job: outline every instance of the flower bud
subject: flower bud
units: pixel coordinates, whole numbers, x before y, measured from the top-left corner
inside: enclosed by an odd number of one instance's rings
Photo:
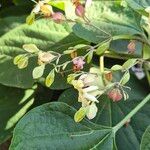
[[[73,69],[74,71],[78,71],[82,69],[83,69],[85,62],[83,57],[77,57],[73,59]]]
[[[75,10],[75,14],[78,16],[83,18],[85,14],[85,9],[83,5],[81,4],[80,4],[76,6]]]
[[[114,101],[115,102],[120,101],[122,98],[123,97],[120,90],[116,88],[114,89],[112,89],[112,90],[108,92],[108,97]]]
[[[64,15],[60,12],[57,12],[52,14],[52,19],[53,19],[55,23],[60,23],[64,21],[65,19]]]
[[[135,40],[133,40],[128,44],[127,49],[128,47],[128,53],[132,54],[136,51],[136,47]]]
[[[107,81],[112,81],[113,77],[112,72],[107,72],[109,73],[105,73],[104,76]]]

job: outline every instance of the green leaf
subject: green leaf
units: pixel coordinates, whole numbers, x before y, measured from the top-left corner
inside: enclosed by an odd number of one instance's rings
[[[74,45],[74,49],[81,49],[87,47],[89,45],[83,44],[79,44],[75,46]]]
[[[110,44],[110,40],[105,42],[104,42],[101,44],[100,45],[97,49],[96,52],[97,55],[102,55],[105,51],[109,49]]]
[[[55,73],[54,69],[52,70],[51,71],[47,77],[46,76],[46,80],[45,83],[47,87],[50,87],[54,81],[55,77]]]
[[[50,5],[55,7],[59,9],[64,11],[65,9],[65,2],[59,1],[60,0],[56,1],[50,1],[49,3]]]
[[[130,80],[130,74],[128,70],[123,76],[120,82],[123,86],[124,85]]]
[[[122,70],[123,69],[121,65],[115,65],[111,67],[111,70],[115,71]]]
[[[130,81],[127,85],[127,86],[131,87],[131,91],[126,91],[129,95],[129,99],[125,101],[123,100],[119,102],[112,102],[107,96],[103,96],[99,98],[99,104],[97,104],[98,110],[97,116],[91,122],[95,123],[112,127],[116,125],[119,122],[138,104],[142,101],[145,96],[149,93],[148,88],[146,88],[146,85],[140,82],[132,75],[131,76]],[[116,136],[116,141],[118,149],[123,150],[134,150],[132,149],[139,150],[140,148],[140,144],[142,135],[147,127],[150,123],[150,116],[149,118],[150,110],[150,103],[147,103],[132,119],[131,117],[131,121],[127,127],[126,125],[119,130]],[[74,89],[70,89],[66,90],[59,98],[59,102],[64,102],[78,109],[81,107],[81,103],[78,102],[78,92]]]
[[[19,60],[24,57],[26,57],[24,55],[20,54],[21,55],[17,55],[14,59],[13,63],[16,65],[18,65]]]
[[[146,59],[150,59],[150,54],[149,49],[150,51],[150,46],[149,46],[145,44],[144,43],[143,50],[143,58]]]
[[[125,35],[129,35],[131,36],[137,34],[143,34],[143,32],[140,26],[140,16],[133,11],[133,10],[128,7],[124,8],[125,7],[116,6],[113,1],[99,1],[95,0],[94,2],[93,0],[91,7],[87,8],[86,12],[89,19],[94,26],[92,25],[76,24],[73,28],[74,33],[81,38],[82,38],[90,42],[97,43],[107,40],[110,38],[110,35],[115,36]],[[73,12],[68,12],[68,14],[72,15]]]
[[[25,90],[14,88],[8,87],[1,85],[0,86],[0,122],[0,143],[2,143],[6,140],[12,136],[12,132],[15,126],[18,121],[27,111],[32,105],[34,101],[34,91],[36,90],[32,89]]]
[[[27,15],[26,22],[28,25],[32,25],[34,23],[35,19],[35,15],[36,14],[32,13],[28,16]]]
[[[0,28],[1,26],[0,31],[0,36],[1,36],[6,33],[12,29],[13,29],[20,25],[24,23],[25,19],[25,16],[18,17],[16,16],[13,17],[9,16],[10,17],[0,18]]]
[[[87,111],[87,108],[83,107],[81,107],[75,114],[74,118],[75,122],[79,122],[84,119],[85,116]]]
[[[24,44],[23,47],[24,50],[30,53],[34,53],[39,52],[39,50],[35,44]]]
[[[132,8],[136,11],[143,15],[147,15],[146,14],[144,10],[145,8],[150,6],[150,2],[147,0],[143,0],[141,1],[137,0],[131,1],[133,0],[125,0],[131,8]]]
[[[83,43],[88,43],[83,40],[79,38],[72,33],[71,26],[65,23],[63,24],[57,24],[49,20],[45,19],[41,19],[37,21],[31,26],[29,26],[25,24],[19,26],[7,33],[0,38],[0,70],[0,83],[10,86],[24,88],[29,88],[33,86],[34,81],[32,77],[32,70],[36,67],[37,63],[37,58],[33,57],[29,59],[29,65],[24,69],[20,71],[13,63],[13,58],[18,55],[26,52],[21,48],[25,44],[30,44],[30,43],[34,44],[40,49],[44,51],[50,51],[48,50],[56,51],[60,53],[63,53],[63,51],[78,44]],[[56,76],[57,79],[54,83],[51,87],[51,88],[56,89],[63,89],[68,87],[64,79],[65,78],[60,75]],[[63,57],[61,61],[62,62],[66,61],[66,59],[70,59],[69,58]],[[49,69],[47,72],[49,73]],[[61,82],[61,87],[60,85]]]
[[[77,123],[73,120],[73,116],[75,112],[75,110],[69,106],[64,103],[56,102],[51,103],[45,104],[34,109],[24,116],[21,120],[17,125],[14,131],[14,134],[10,148],[10,150],[28,149],[32,149],[33,147],[36,149],[40,149],[44,150],[49,149],[53,150],[54,149],[58,149],[67,150],[94,149],[106,149],[110,150],[113,149],[114,135],[111,128],[104,127],[92,123],[87,120],[85,120],[79,123]]]
[[[137,60],[138,59],[130,59],[126,61],[122,66],[123,68],[127,70],[134,66],[136,64]]]
[[[142,138],[141,145],[141,150],[149,150],[150,148],[150,141],[149,143],[150,139],[150,126],[149,126],[144,133]]]
[[[18,67],[19,69],[23,69],[27,67],[28,65],[28,57],[21,57],[18,61]]]
[[[36,67],[35,67],[33,71],[32,75],[34,79],[37,79],[43,76],[45,68],[45,65],[41,65]]]
[[[72,49],[74,50],[66,50],[62,53],[66,54],[70,54],[74,52],[76,50]]]
[[[90,63],[93,57],[93,51],[92,51],[88,54],[87,59],[87,63]]]

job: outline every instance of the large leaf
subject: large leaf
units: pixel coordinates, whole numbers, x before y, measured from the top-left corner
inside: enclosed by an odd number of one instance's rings
[[[143,135],[141,145],[141,150],[149,150],[150,148],[150,141],[149,143],[150,139],[150,125],[146,130],[144,134]]]
[[[75,112],[75,110],[69,106],[64,103],[56,102],[52,103],[48,103],[34,109],[24,116],[21,120],[17,125],[14,131],[14,134],[10,148],[10,150],[31,149],[40,149],[45,150],[49,149],[53,150],[57,149],[68,150],[74,150],[97,149],[104,149],[111,150],[113,149],[113,145],[114,135],[111,128],[102,127],[102,126],[94,124],[86,120],[82,121],[81,123],[77,123],[73,120],[73,116]]]
[[[0,36],[6,33],[12,29],[13,29],[18,26],[24,23],[25,21],[25,16],[18,17],[20,16],[14,17],[15,16],[11,17],[0,18],[0,28],[1,26],[0,31]]]
[[[91,120],[95,123],[110,126],[114,126],[120,121],[145,97],[148,92],[142,85],[135,77],[131,76],[130,86],[132,90],[129,93],[130,98],[126,101],[122,101],[118,103],[115,103],[106,97],[108,96],[102,96],[104,97],[100,98],[100,102],[97,106],[99,107],[99,111],[95,119]],[[139,150],[140,145],[141,137],[146,128],[150,123],[150,115],[149,117],[150,111],[150,103],[149,103],[144,106],[142,110],[137,113],[132,119],[131,117],[131,121],[128,126],[125,126],[119,130],[116,139],[117,146],[119,150],[127,150],[125,149],[132,150]],[[81,105],[77,100],[77,95],[78,95],[76,91],[72,89],[68,89],[60,96],[59,101],[65,102],[70,105],[78,109],[82,106]]]
[[[14,128],[14,127],[18,121],[27,111],[33,103],[34,101],[33,94],[34,96],[34,89],[25,90],[14,88],[12,88],[0,85],[0,143],[1,143],[11,136],[12,136],[12,132]]]
[[[86,14],[91,21],[91,22],[94,26],[82,24],[77,23],[79,24],[74,25],[73,30],[76,35],[88,41],[95,43],[99,43],[110,38],[107,33],[108,33],[112,36],[117,36],[118,39],[124,39],[122,40],[116,40],[111,43],[110,50],[112,50],[119,53],[123,53],[127,54],[128,52],[128,48],[127,48],[130,41],[128,40],[123,40],[126,39],[130,39],[133,35],[142,34],[143,34],[143,32],[140,26],[140,16],[131,9],[127,7],[123,7],[119,5],[118,5],[113,1],[93,1],[93,2],[92,6],[87,9],[87,14]],[[142,54],[142,45],[140,42],[136,41],[135,54],[139,55],[140,57]],[[70,13],[68,12],[68,14],[72,14]]]
[[[144,14],[144,9],[150,6],[150,1],[148,0],[133,0],[135,1],[131,0],[125,0],[131,8],[132,8],[136,11],[140,13]]]
[[[76,24],[73,28],[74,33],[78,36],[89,41],[94,43],[98,43],[104,40],[108,39],[108,35],[105,32],[106,32],[112,35],[112,36],[123,35],[131,35],[140,34],[142,31],[140,25],[140,19],[138,15],[133,11],[131,9],[122,7],[117,5],[117,7],[114,2],[115,1],[93,1],[92,5],[87,10],[87,14],[86,14],[91,21],[91,23],[98,27],[96,28],[92,26],[88,25],[86,25]],[[104,32],[102,32],[103,29]]]
[[[25,25],[25,24],[18,27],[2,36],[0,40],[0,71],[1,69],[0,76],[0,83],[4,84],[5,85],[17,87],[26,88],[32,87],[34,81],[32,78],[32,72],[33,68],[38,64],[33,60],[31,58],[31,62],[29,62],[29,66],[25,69],[24,70],[20,70],[15,66],[13,64],[13,57],[17,55],[17,54],[24,53],[24,52],[22,48],[23,44],[26,44],[31,43],[35,44],[41,49],[46,51],[51,50],[58,51],[61,53],[69,47],[74,46],[78,44],[83,42],[84,44],[84,41],[78,38],[73,34],[70,32],[72,31],[70,26],[66,23],[62,24],[57,24],[49,20],[44,19],[38,21],[34,24],[31,26]],[[55,82],[54,83],[52,87],[52,88],[61,89],[68,87],[65,82],[60,82],[65,80],[60,76],[59,77],[60,81],[59,84]],[[64,61],[66,60],[64,57]],[[65,84],[60,84],[63,83]]]

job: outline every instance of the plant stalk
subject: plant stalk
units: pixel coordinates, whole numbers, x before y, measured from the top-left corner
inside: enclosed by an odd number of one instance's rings
[[[139,103],[126,117],[115,126],[113,128],[115,134],[127,121],[141,109],[150,99],[150,95],[149,93],[146,97],[146,98],[143,99],[142,102]]]
[[[103,73],[104,71],[104,56],[101,56],[100,59],[100,72]]]

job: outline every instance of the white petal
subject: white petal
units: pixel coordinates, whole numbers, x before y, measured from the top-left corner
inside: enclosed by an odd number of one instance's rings
[[[89,92],[93,91],[98,90],[99,87],[97,86],[91,86],[86,88],[85,89],[84,87],[83,92]]]
[[[37,4],[32,11],[33,13],[38,14],[40,10],[40,4]]]
[[[86,0],[86,7],[90,7],[92,3],[92,0]]]
[[[89,107],[89,109],[86,114],[86,115],[88,119],[92,119],[96,116],[98,109],[96,105],[94,104],[96,103],[92,103]]]
[[[103,90],[99,91],[101,90],[95,90],[97,91],[93,91],[88,94],[92,95],[95,96],[95,97],[99,95],[99,96],[103,94],[105,92]]]
[[[96,98],[95,96],[94,98],[94,96],[87,93],[84,93],[83,96],[90,101],[99,103],[99,102]]]

